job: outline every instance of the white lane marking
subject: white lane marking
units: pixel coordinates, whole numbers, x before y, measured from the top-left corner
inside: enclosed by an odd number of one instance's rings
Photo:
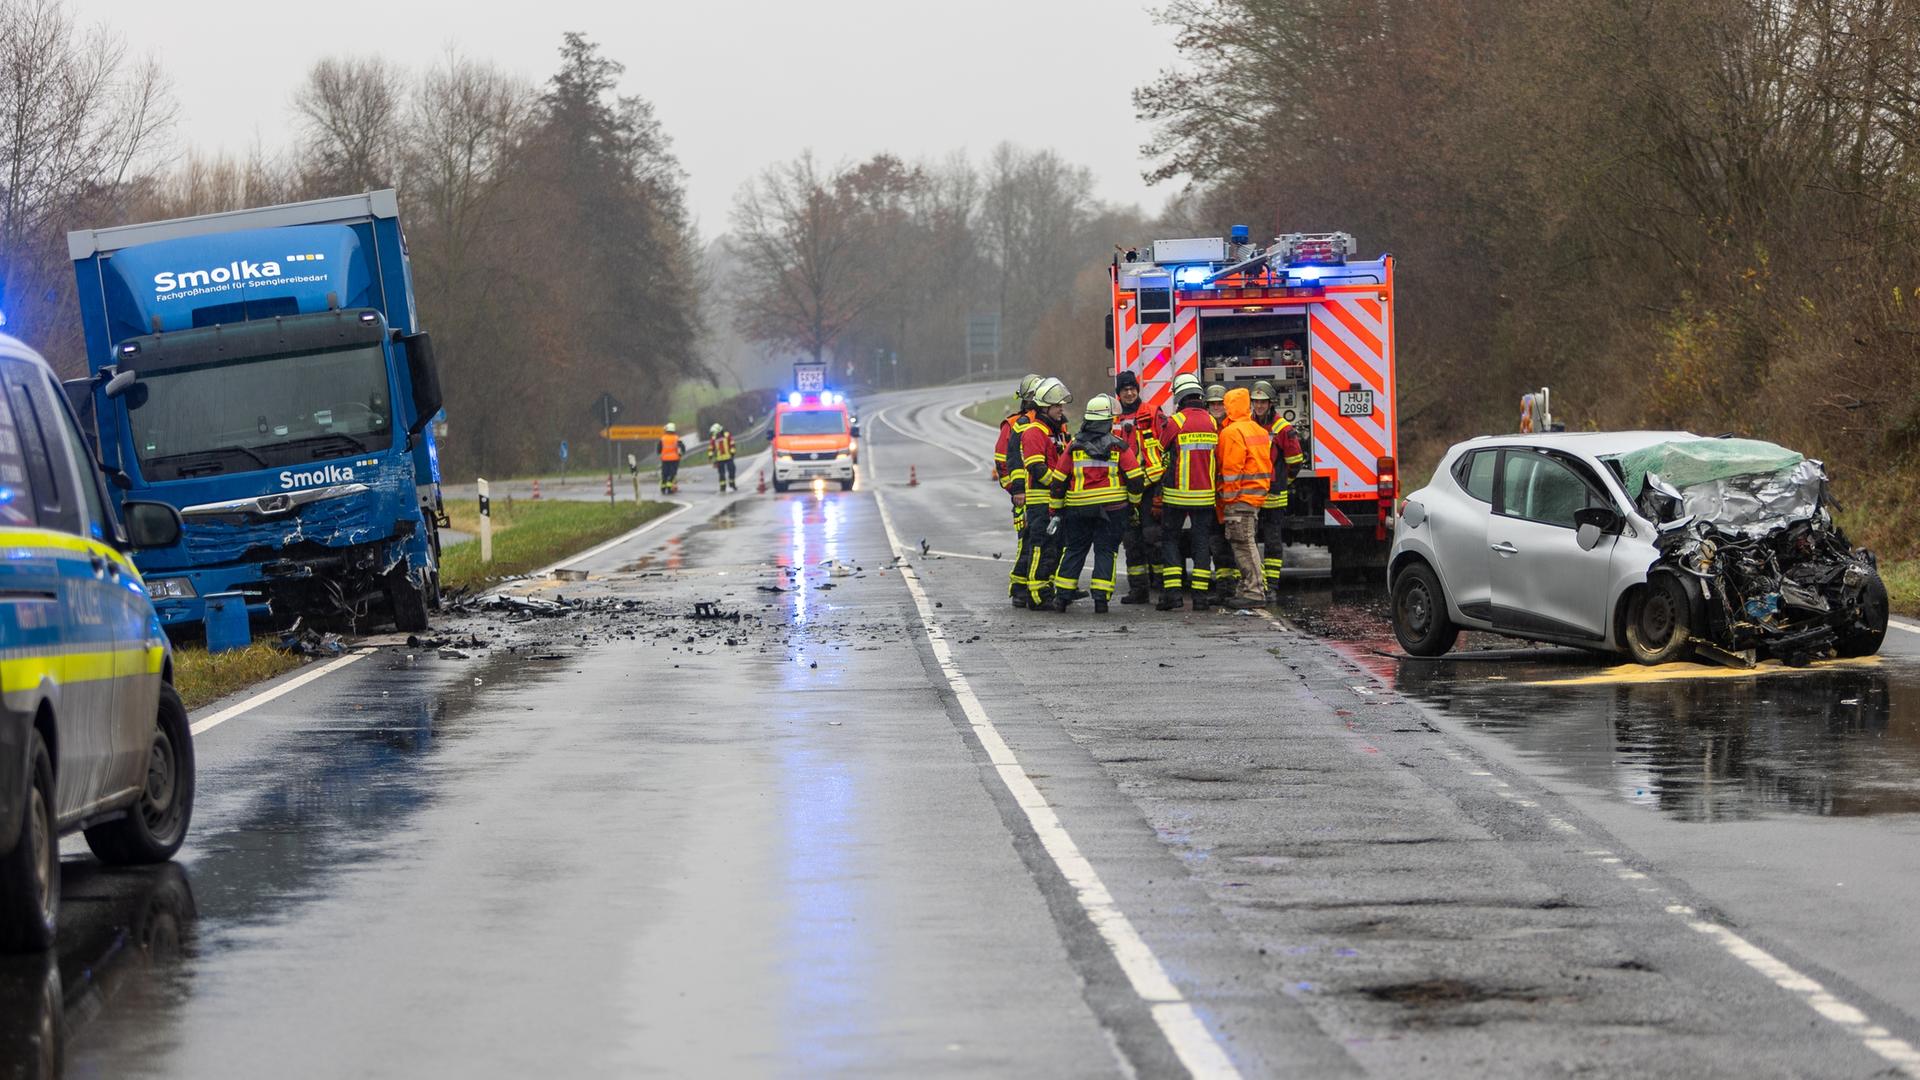
[[[359,660],[372,653],[373,649],[361,649],[305,672],[253,697],[222,710],[191,724],[190,733],[196,736],[270,702]]]
[[[889,406],[876,415],[875,421],[884,424],[906,439],[922,443],[960,458],[967,463],[970,472],[982,472],[985,468],[985,461],[973,453],[957,449],[949,445],[937,441],[925,434],[916,434],[895,423],[889,415],[896,406]]]
[[[1911,623],[1900,619],[1889,618],[1889,626],[1913,634],[1920,634],[1920,624]]]
[[[1920,1052],[1904,1040],[1893,1036],[1884,1028],[1873,1024],[1862,1011],[1836,997],[1820,984],[1722,925],[1690,917],[1687,924],[1698,932],[1711,938],[1727,952],[1772,981],[1781,989],[1800,996],[1813,1011],[1846,1030],[1903,1074],[1920,1078]],[[1669,912],[1686,917],[1695,913],[1681,904],[1668,907]]]
[[[1216,1037],[1174,984],[1166,970],[1122,910],[992,722],[954,658],[943,632],[935,625],[933,607],[911,564],[901,563],[901,579],[907,584],[937,663],[1002,783],[1030,824],[1052,861],[1073,889],[1078,902],[1107,945],[1137,995],[1149,1005],[1152,1017],[1183,1065],[1196,1078],[1233,1078],[1241,1075]],[[907,551],[900,541],[880,491],[875,490],[875,503],[895,556],[904,557]]]
[[[651,520],[632,530],[585,551],[563,559],[533,572],[530,577],[546,577],[556,570],[565,568],[598,555],[628,542],[676,517],[692,508],[693,504],[669,499],[676,504],[676,508]]]

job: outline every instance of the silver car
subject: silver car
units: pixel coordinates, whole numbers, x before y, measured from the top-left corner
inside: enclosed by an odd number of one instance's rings
[[[1388,563],[1395,635],[1409,654],[1436,657],[1451,648],[1463,627],[1533,640],[1626,653],[1645,664],[1700,658],[1744,667],[1773,656],[1797,664],[1823,655],[1864,655],[1878,650],[1887,626],[1887,598],[1871,553],[1851,547],[1826,509],[1826,476],[1820,463],[1768,442],[1704,439],[1686,432],[1612,432],[1481,437],[1451,447],[1427,486],[1407,496]]]

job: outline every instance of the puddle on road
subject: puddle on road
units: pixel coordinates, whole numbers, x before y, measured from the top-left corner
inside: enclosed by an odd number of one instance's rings
[[[1772,665],[1748,672],[1698,665],[1645,668],[1579,650],[1533,647],[1484,634],[1463,636],[1460,649],[1441,660],[1418,660],[1402,656],[1393,638],[1383,595],[1334,595],[1322,588],[1288,594],[1282,609],[1301,628],[1325,639],[1405,694],[1478,731],[1497,736],[1560,776],[1688,822],[1744,820],[1775,814],[1851,816],[1920,812],[1920,665],[1903,655],[1830,662],[1799,670]]]

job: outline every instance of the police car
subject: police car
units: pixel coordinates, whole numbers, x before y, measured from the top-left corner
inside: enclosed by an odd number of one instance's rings
[[[61,835],[80,830],[99,859],[113,864],[160,863],[175,854],[187,834],[194,789],[194,758],[187,714],[172,686],[172,653],[128,550],[176,544],[182,526],[177,511],[165,504],[128,501],[123,527],[112,509],[98,468],[50,368],[38,353],[0,334],[0,951],[44,950],[54,940],[59,900]]]

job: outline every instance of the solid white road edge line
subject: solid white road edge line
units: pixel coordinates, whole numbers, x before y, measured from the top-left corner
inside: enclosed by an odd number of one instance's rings
[[[1073,889],[1079,903],[1183,1065],[1196,1078],[1236,1078],[1241,1075],[1219,1041],[1170,978],[1165,969],[1122,910],[996,728],[956,662],[942,631],[934,623],[933,607],[902,546],[880,490],[874,491],[876,505],[894,555],[902,559],[899,569],[913,599],[926,636],[943,675],[1004,786],[1031,825],[1048,856]],[[889,422],[888,426],[907,438],[914,438]]]
[[[1889,626],[1896,628],[1909,633],[1920,634],[1920,624],[1916,624],[1897,619],[1889,618]]]
[[[370,655],[375,649],[365,648],[345,655],[296,676],[251,698],[221,710],[190,725],[190,734],[196,736],[272,701]]]

